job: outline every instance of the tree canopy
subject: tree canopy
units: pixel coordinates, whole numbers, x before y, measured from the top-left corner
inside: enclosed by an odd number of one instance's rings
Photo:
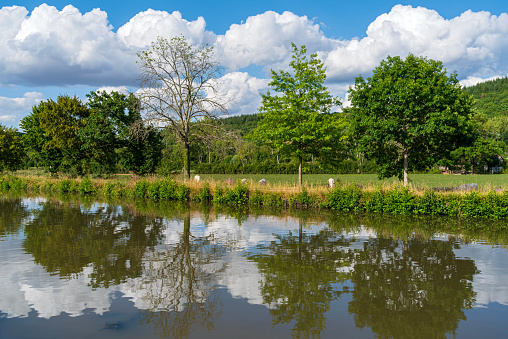
[[[23,162],[23,158],[25,154],[20,135],[18,134],[17,130],[13,128],[9,128],[5,127],[0,124],[0,172],[5,170],[9,171],[13,171],[17,169],[21,166]]]
[[[272,95],[269,90],[266,95],[262,95],[262,105],[259,110],[263,117],[259,122],[256,129],[251,133],[251,138],[264,140],[279,150],[280,154],[299,157],[299,185],[302,186],[302,159],[304,155],[309,154],[317,155],[340,147],[341,135],[346,125],[346,121],[340,113],[331,113],[332,108],[341,104],[338,98],[332,96],[324,84],[326,77],[324,63],[317,58],[317,54],[313,54],[308,58],[305,46],[298,47],[293,43],[292,60],[289,64],[294,74],[284,70],[276,72],[272,70],[272,79],[269,85],[277,94]]]
[[[190,177],[189,149],[192,142],[200,137],[200,126],[197,122],[203,118],[214,118],[218,115],[226,112],[226,103],[220,89],[218,81],[224,70],[214,57],[212,48],[204,46],[194,47],[182,36],[167,40],[161,37],[151,44],[150,48],[138,53],[140,73],[140,98],[146,111],[145,121],[154,127],[165,127],[171,129],[183,145],[184,152],[183,156],[186,177]]]
[[[350,88],[350,99],[353,106],[350,110],[352,135],[367,159],[375,160],[380,178],[396,176],[408,183],[408,171],[413,170],[425,170],[443,158],[447,158],[452,150],[472,144],[475,139],[475,129],[471,120],[473,100],[470,96],[462,91],[455,74],[448,75],[441,62],[410,54],[405,60],[399,57],[389,57],[381,62],[380,66],[375,68],[371,77],[365,79],[361,76],[356,78],[354,87]]]

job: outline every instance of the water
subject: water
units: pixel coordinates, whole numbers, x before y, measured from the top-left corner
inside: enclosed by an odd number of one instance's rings
[[[204,338],[285,338],[292,337],[337,338],[452,338],[501,338],[508,333],[508,259],[506,231],[494,232],[492,225],[504,226],[503,222],[495,222],[446,218],[420,218],[380,215],[331,214],[327,212],[219,210],[203,206],[189,208],[183,204],[107,203],[73,200],[69,197],[45,199],[4,197],[0,202],[0,338]],[[464,231],[454,234],[443,232],[456,230],[460,225]]]

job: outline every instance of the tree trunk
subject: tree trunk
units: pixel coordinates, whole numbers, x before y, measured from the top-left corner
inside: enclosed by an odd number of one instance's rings
[[[403,148],[404,164],[404,186],[407,186],[409,181],[408,174],[408,154],[407,145],[404,144]]]
[[[298,157],[299,161],[299,186],[301,189],[302,185],[302,156],[300,156]]]
[[[190,179],[190,146],[188,142],[184,142],[184,180]]]

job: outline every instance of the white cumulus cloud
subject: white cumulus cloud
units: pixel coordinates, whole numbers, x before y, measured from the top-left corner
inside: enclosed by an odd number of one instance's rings
[[[260,92],[267,90],[269,79],[261,79],[251,76],[245,72],[232,72],[223,76],[220,80],[223,94],[224,94],[228,103],[228,115],[236,115],[257,113],[257,110],[261,103],[261,97]]]
[[[30,111],[32,107],[40,103],[44,98],[43,94],[38,92],[27,92],[22,97],[12,98],[4,97],[0,97],[0,122],[9,124],[10,125],[14,125],[25,115]]]
[[[287,61],[291,52],[291,41],[299,46],[305,44],[310,51],[326,50],[334,47],[334,41],[325,37],[319,26],[305,16],[299,16],[287,11],[280,14],[270,11],[247,18],[245,23],[232,25],[225,35],[218,37],[216,45],[221,60],[228,68],[235,70],[253,64],[267,66],[283,63],[287,66]]]
[[[359,73],[370,72],[385,56],[406,56],[410,53],[442,61],[449,71],[457,71],[460,79],[470,76],[487,77],[507,73],[508,69],[505,56],[508,51],[508,15],[504,13],[499,16],[492,15],[488,12],[478,12],[466,11],[461,15],[449,20],[443,18],[436,11],[421,7],[414,8],[410,6],[395,5],[389,13],[382,14],[368,26],[366,38],[351,40],[329,52],[324,54],[329,76],[336,81],[348,81]]]

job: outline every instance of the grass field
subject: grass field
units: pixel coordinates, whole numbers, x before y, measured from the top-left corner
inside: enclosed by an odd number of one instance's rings
[[[480,189],[486,191],[499,188],[508,189],[508,174],[463,175],[425,174],[410,174],[411,185],[417,189],[422,189],[436,187],[454,187],[465,184],[477,183]],[[401,182],[394,178],[379,181],[376,174],[348,174],[344,175],[330,174],[308,174],[303,176],[304,185],[308,187],[319,186],[323,187],[328,185],[328,179],[333,178],[337,183],[348,184],[355,184],[374,188],[379,186],[386,187],[401,184]],[[236,182],[244,178],[249,180],[252,184],[256,184],[259,180],[263,178],[267,180],[268,186],[283,186],[296,187],[298,182],[298,176],[293,174],[200,174],[201,180],[212,182],[218,182],[230,180]],[[41,171],[37,174],[35,170],[19,170],[16,174],[24,176],[47,176],[48,174]],[[120,174],[112,176],[115,180],[128,181],[132,179],[133,175]],[[179,181],[183,181],[183,175],[176,175],[172,177]]]
[[[508,174],[480,175],[454,175],[432,174],[412,174],[410,177],[411,183],[415,188],[452,187],[466,184],[477,183],[482,190],[487,190],[499,188],[508,188]],[[395,184],[401,184],[401,182],[395,178],[383,180],[379,180],[375,174],[352,174],[344,175],[322,174],[309,174],[303,176],[304,184],[308,186],[316,186],[327,185],[329,178],[333,178],[337,183],[356,184],[373,187],[380,186],[391,186]],[[200,177],[204,180],[224,181],[228,179],[235,181],[245,178],[254,182],[258,182],[262,178],[266,179],[268,184],[279,185],[296,186],[298,182],[298,175],[272,174],[221,175],[219,174],[201,174]]]

